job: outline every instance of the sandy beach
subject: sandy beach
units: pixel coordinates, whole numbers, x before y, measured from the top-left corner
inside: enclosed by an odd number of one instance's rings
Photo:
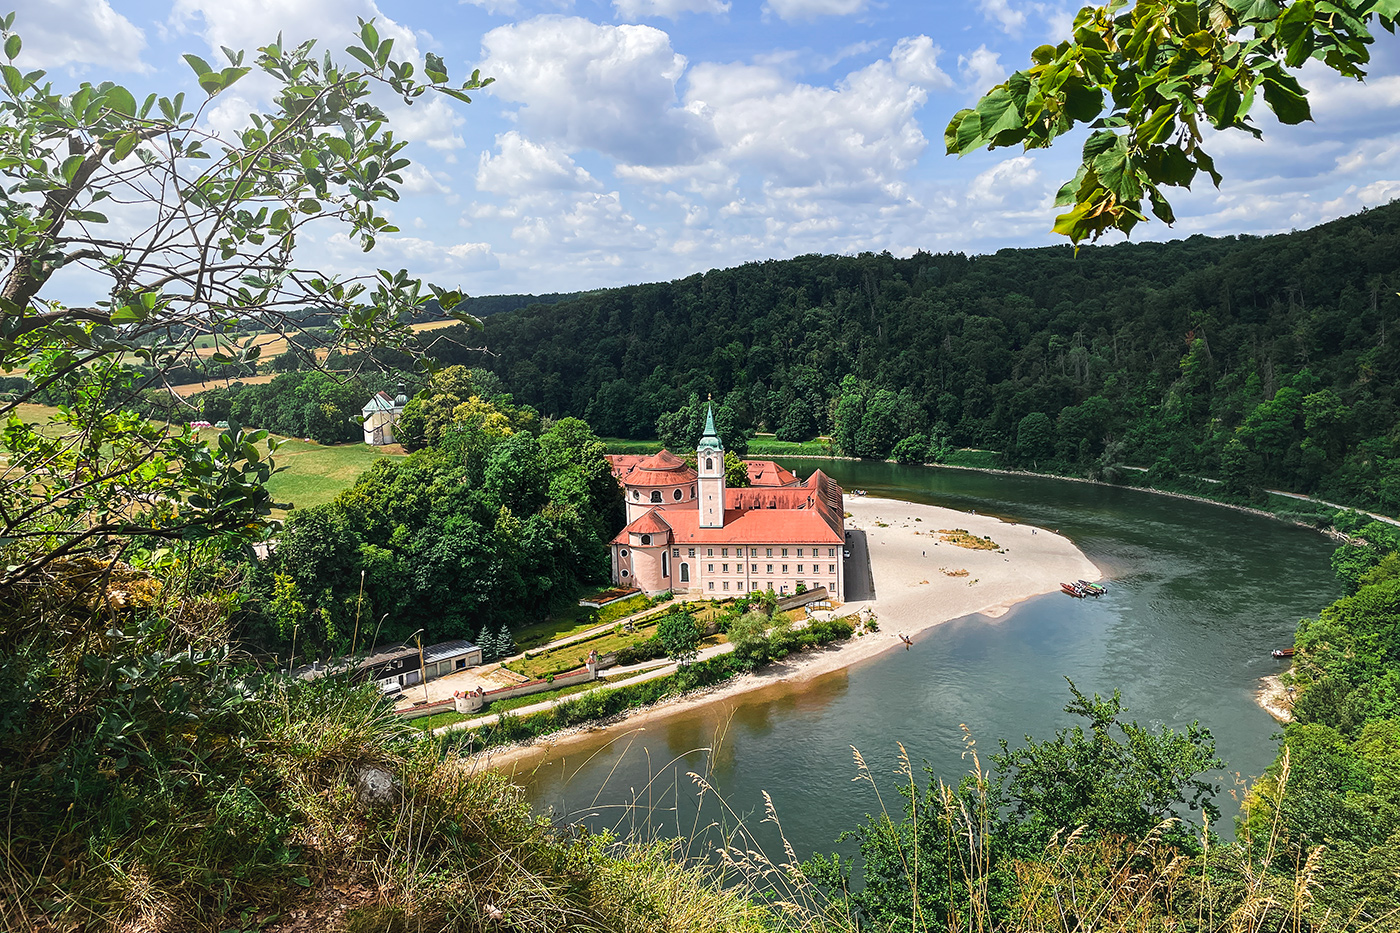
[[[720,685],[641,710],[604,727],[607,731],[637,728],[646,721],[779,683],[803,681],[901,647],[900,632],[917,642],[919,635],[939,623],[979,613],[991,620],[1000,617],[1013,605],[1030,597],[1059,590],[1061,581],[1101,579],[1101,572],[1072,542],[1048,529],[1005,522],[988,516],[890,499],[846,495],[847,527],[854,532],[853,560],[847,561],[847,592],[850,597],[868,595],[873,581],[873,599],[852,599],[834,613],[843,616],[869,608],[878,618],[879,630],[820,650],[807,651]],[[531,745],[488,751],[479,756],[479,764],[491,767],[529,768],[532,762],[573,742],[596,739],[597,728],[555,736]],[[996,543],[997,549],[973,550],[942,541],[941,530],[961,530]],[[868,571],[859,557],[869,553]]]

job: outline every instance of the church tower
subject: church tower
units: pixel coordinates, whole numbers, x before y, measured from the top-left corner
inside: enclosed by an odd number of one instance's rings
[[[699,528],[722,528],[724,524],[725,478],[725,453],[715,428],[712,405],[708,405],[704,434],[697,445],[697,462],[699,493]]]

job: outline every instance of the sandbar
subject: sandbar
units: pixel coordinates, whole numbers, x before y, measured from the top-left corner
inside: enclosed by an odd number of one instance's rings
[[[873,598],[850,600],[833,613],[841,617],[868,609],[877,617],[879,630],[822,649],[806,651],[711,688],[673,698],[596,727],[560,733],[525,745],[489,750],[477,756],[476,763],[489,767],[529,768],[530,763],[574,743],[597,741],[598,733],[634,729],[649,720],[780,683],[801,682],[904,646],[900,633],[915,641],[921,633],[941,623],[979,613],[993,621],[1023,599],[1060,590],[1061,581],[1101,580],[1101,571],[1071,541],[1049,529],[1006,522],[991,516],[893,499],[846,495],[847,526],[854,533],[853,559],[846,563],[848,597],[867,595],[873,581]],[[942,530],[960,530],[994,541],[997,549],[977,550],[960,547],[942,540]],[[869,554],[868,570],[860,557]]]

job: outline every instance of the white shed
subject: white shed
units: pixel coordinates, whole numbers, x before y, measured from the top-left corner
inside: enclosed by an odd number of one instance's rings
[[[408,400],[401,386],[398,396],[392,399],[383,391],[376,393],[362,409],[365,444],[380,446],[395,443],[394,428]]]

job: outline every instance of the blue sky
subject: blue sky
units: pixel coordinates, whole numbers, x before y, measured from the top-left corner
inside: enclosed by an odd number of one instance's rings
[[[179,53],[218,54],[219,45],[251,49],[284,32],[289,42],[314,37],[336,52],[348,45],[357,16],[374,17],[399,51],[441,53],[457,77],[478,66],[498,82],[468,107],[442,99],[390,112],[416,163],[391,217],[401,229],[369,257],[331,233],[306,245],[310,261],[346,272],[375,267],[398,268],[471,294],[571,290],[666,279],[748,261],[819,252],[987,251],[1052,243],[1053,191],[1074,172],[1079,140],[1068,138],[1050,152],[1003,150],[957,159],[943,155],[942,132],[951,114],[1023,63],[1034,46],[1064,38],[1076,6],[1053,0],[884,0],[467,0],[443,3],[351,0],[24,0],[14,27],[25,38],[24,64],[49,68],[59,85],[112,79],[137,91],[201,95]],[[1173,229],[1155,223],[1136,238],[1296,230],[1400,196],[1400,41],[1382,32],[1367,85],[1341,80],[1319,66],[1305,69],[1317,123],[1282,128],[1261,112],[1265,142],[1232,133],[1208,145],[1227,179],[1219,192],[1205,183],[1175,199],[1179,221]],[[250,78],[213,103],[206,119],[215,128],[239,125],[266,87]]]

